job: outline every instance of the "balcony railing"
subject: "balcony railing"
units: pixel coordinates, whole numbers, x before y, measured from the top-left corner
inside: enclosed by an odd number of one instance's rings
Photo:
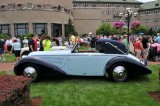
[[[51,11],[64,12],[70,14],[72,14],[72,11],[66,8],[59,5],[55,6],[57,5],[52,6],[54,5],[46,4],[34,4],[30,3],[24,4],[18,4],[12,3],[14,4],[9,4],[7,5],[1,4],[0,9],[0,11],[4,11],[17,10],[25,10],[29,9],[36,10],[46,10]]]

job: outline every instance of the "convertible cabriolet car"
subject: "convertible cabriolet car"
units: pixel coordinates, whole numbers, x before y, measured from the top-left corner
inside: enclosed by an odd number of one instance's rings
[[[151,70],[141,62],[141,61],[131,54],[128,53],[124,44],[117,41],[111,40],[102,39],[97,41],[96,42],[96,50],[94,51],[89,51],[91,50],[85,51],[80,51],[79,48],[80,47],[78,43],[71,49],[62,50],[46,51],[39,51],[30,53],[27,57],[22,58],[20,61],[15,64],[14,71],[16,75],[20,75],[27,76],[32,78],[32,81],[37,81],[41,78],[47,77],[52,76],[50,77],[67,75],[74,76],[108,76],[110,80],[118,82],[122,82],[125,81],[132,76],[136,76],[140,75],[151,74]]]

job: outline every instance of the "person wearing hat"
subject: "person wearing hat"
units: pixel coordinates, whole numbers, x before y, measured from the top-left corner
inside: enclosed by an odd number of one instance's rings
[[[25,37],[24,36],[23,43],[23,47],[28,47],[28,39]]]

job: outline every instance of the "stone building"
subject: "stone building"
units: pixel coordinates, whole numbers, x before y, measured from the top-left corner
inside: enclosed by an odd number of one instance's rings
[[[13,36],[24,35],[22,34],[31,33],[40,34],[43,28],[48,34],[48,35],[52,36],[65,34],[66,26],[67,23],[69,18],[73,19],[71,10],[72,8],[72,0],[67,0],[69,2],[66,2],[66,0],[2,0],[0,2],[0,27],[1,33],[8,33],[12,35]]]
[[[101,25],[102,22],[111,24],[116,21],[124,21],[126,20],[124,15],[127,7],[131,9],[133,13],[138,13],[139,8],[140,10],[140,5],[143,3],[135,0],[73,0],[73,13],[75,29],[79,32],[79,34],[91,32],[95,33],[97,28]],[[130,20],[138,20],[139,18],[137,14],[135,14],[137,15]],[[119,14],[121,13],[123,13],[121,17]]]
[[[139,15],[140,19],[139,19],[142,23],[144,25],[150,27],[152,27],[154,31],[155,30],[160,29],[160,0],[158,0],[156,1],[148,2],[143,4],[139,7],[142,7],[140,8],[138,14],[139,12]]]

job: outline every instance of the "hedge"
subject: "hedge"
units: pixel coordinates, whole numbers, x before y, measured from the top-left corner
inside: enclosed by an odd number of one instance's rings
[[[30,104],[30,94],[29,96],[30,90],[30,85],[31,79],[26,77],[20,76],[11,76],[8,75],[0,77],[0,106],[29,106]]]

